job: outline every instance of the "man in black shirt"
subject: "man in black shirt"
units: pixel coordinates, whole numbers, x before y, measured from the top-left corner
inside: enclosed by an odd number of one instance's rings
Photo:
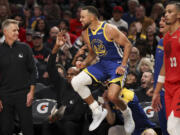
[[[151,102],[152,98],[153,90],[153,84],[154,82],[153,77],[153,73],[151,71],[147,71],[143,73],[141,80],[141,86],[138,88],[134,90],[139,100],[139,102]]]
[[[63,34],[63,32],[60,32],[58,37],[55,45],[51,52],[48,63],[48,72],[50,79],[51,83],[53,84],[57,94],[58,107],[60,107],[60,105],[65,105],[66,107],[66,109],[63,118],[55,123],[56,124],[47,125],[45,125],[49,127],[44,127],[44,129],[46,129],[43,133],[43,135],[47,135],[51,134],[56,135],[62,134],[63,135],[79,135],[82,129],[82,124],[84,116],[85,113],[87,108],[87,104],[84,104],[84,102],[80,97],[74,90],[70,82],[71,82],[72,78],[79,73],[79,70],[73,67],[71,67],[67,70],[67,74],[65,79],[59,72],[56,66],[56,59],[57,53],[59,50],[64,41],[65,40],[61,39],[62,37],[60,34]],[[57,126],[59,130],[56,130],[58,129],[53,127]],[[51,132],[47,130],[47,129],[51,129]],[[54,131],[57,133],[52,133],[52,131]]]
[[[43,37],[41,33],[39,32],[34,32],[32,36],[33,38],[33,46],[34,46],[32,50],[34,55],[34,56],[38,61],[36,65],[37,65],[38,73],[39,73],[39,77],[37,81],[38,83],[42,83],[46,85],[49,85],[49,80],[47,71],[47,67],[48,55],[50,54],[50,50],[48,48],[44,47],[43,42]]]
[[[33,135],[32,110],[31,105],[34,97],[35,81],[37,77],[37,72],[33,57],[33,54],[31,48],[27,45],[21,42],[17,42],[18,38],[19,32],[18,22],[14,20],[8,19],[2,23],[2,29],[5,37],[5,41],[4,42],[0,47],[0,134],[3,135],[12,135],[13,129],[13,119],[15,111],[18,113],[20,119],[20,123],[22,131],[24,135]]]

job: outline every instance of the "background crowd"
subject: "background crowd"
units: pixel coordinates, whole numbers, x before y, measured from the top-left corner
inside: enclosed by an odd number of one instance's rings
[[[68,89],[72,89],[69,82],[73,76],[79,73],[79,69],[75,68],[78,61],[83,61],[86,57],[88,53],[87,45],[82,40],[81,34],[82,30],[80,19],[80,11],[82,6],[87,5],[93,5],[99,10],[100,16],[100,20],[116,25],[128,38],[131,42],[133,46],[129,57],[128,72],[125,83],[125,87],[135,92],[141,104],[147,102],[151,102],[153,93],[153,82],[154,84],[153,75],[154,69],[155,53],[158,42],[162,36],[159,32],[159,25],[160,17],[164,12],[164,7],[167,1],[165,0],[106,0],[25,0],[27,1],[21,0],[16,1],[12,0],[0,0],[0,25],[6,19],[11,18],[20,22],[19,27],[19,40],[28,44],[32,49],[38,70],[39,76],[35,94],[35,99],[40,99],[45,98],[58,100],[58,106],[63,104],[67,105],[65,116],[59,123],[56,122],[51,124],[47,123],[35,124],[35,134],[56,134],[58,130],[62,134],[68,134],[81,135],[79,134],[88,135],[86,134],[95,135],[103,135],[108,134],[108,129],[113,125],[119,124],[116,119],[116,122],[109,120],[104,121],[98,129],[92,133],[88,132],[88,126],[91,120],[90,113],[87,106],[80,99],[76,94],[72,92]],[[66,44],[62,47],[61,47],[54,59],[49,57],[56,41],[56,37],[59,31],[65,30]],[[94,88],[93,94],[97,97],[103,94],[104,86],[95,85],[90,87]],[[159,134],[161,133],[157,122],[155,127],[153,123],[149,122],[150,124],[145,128],[154,128]],[[53,69],[53,60],[55,63],[55,67],[60,78],[55,79],[52,69]],[[5,41],[0,27],[0,45]],[[55,81],[60,80],[60,85],[57,87]],[[105,92],[103,95],[104,100],[107,98]],[[145,129],[144,127],[141,131]]]

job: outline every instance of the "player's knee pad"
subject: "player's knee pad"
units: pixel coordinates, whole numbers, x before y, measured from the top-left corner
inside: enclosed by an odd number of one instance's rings
[[[168,133],[171,135],[180,135],[180,127],[179,129],[180,122],[180,118],[174,116],[174,112],[172,111],[169,117],[168,116],[167,127]]]
[[[72,79],[71,83],[74,89],[83,99],[88,97],[91,93],[87,85],[91,85],[92,83],[92,79],[88,74],[83,71],[80,73]]]
[[[71,82],[72,85],[75,90],[75,91],[79,91],[78,90],[81,86],[85,86],[93,84],[92,83],[92,79],[88,74],[83,71],[82,72],[77,75],[78,76],[73,77],[72,81]]]

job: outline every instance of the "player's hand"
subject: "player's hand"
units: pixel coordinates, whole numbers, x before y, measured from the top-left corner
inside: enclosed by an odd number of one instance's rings
[[[66,41],[65,36],[65,30],[64,32],[63,30],[59,32],[56,39],[56,45],[55,46],[59,48],[63,46],[64,45]]]
[[[0,102],[0,113],[3,109],[3,105],[1,99]]]
[[[86,64],[85,63],[81,61],[77,61],[76,63],[76,67],[79,69],[82,69],[86,67]]]
[[[121,65],[118,67],[117,66],[116,73],[117,74],[123,75],[125,73],[126,69],[127,68]]]
[[[160,99],[160,93],[158,93],[154,92],[152,100],[152,104],[151,105],[155,112],[161,111],[159,110],[163,107],[162,106]]]
[[[33,104],[32,103],[34,96],[33,92],[29,92],[27,95],[27,97],[26,106],[29,107]]]

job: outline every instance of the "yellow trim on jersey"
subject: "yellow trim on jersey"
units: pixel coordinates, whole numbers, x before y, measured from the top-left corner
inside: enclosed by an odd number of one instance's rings
[[[109,82],[109,83],[113,83],[120,82],[120,83],[122,87],[122,83],[124,76],[124,75],[117,78],[115,78],[110,81]]]
[[[108,39],[105,33],[105,29],[107,25],[107,22],[104,27],[103,32],[104,36],[107,41],[112,42],[113,40]]]
[[[95,35],[96,35],[97,31],[99,31],[99,30],[102,26],[103,22],[101,22],[100,26],[94,31],[91,30],[92,34]]]
[[[123,88],[120,93],[119,96],[119,98],[121,98],[127,103],[131,101],[133,101],[134,97],[134,92],[126,88]]]
[[[156,47],[162,50],[164,50],[164,47],[159,45]]]
[[[86,32],[87,30],[87,35],[89,42],[89,44],[91,44],[89,36],[89,31],[88,33],[89,30],[87,28]]]
[[[83,71],[90,75],[96,82],[101,82],[99,81],[98,81],[96,77],[89,72],[87,68],[86,68],[84,69],[83,70]]]

